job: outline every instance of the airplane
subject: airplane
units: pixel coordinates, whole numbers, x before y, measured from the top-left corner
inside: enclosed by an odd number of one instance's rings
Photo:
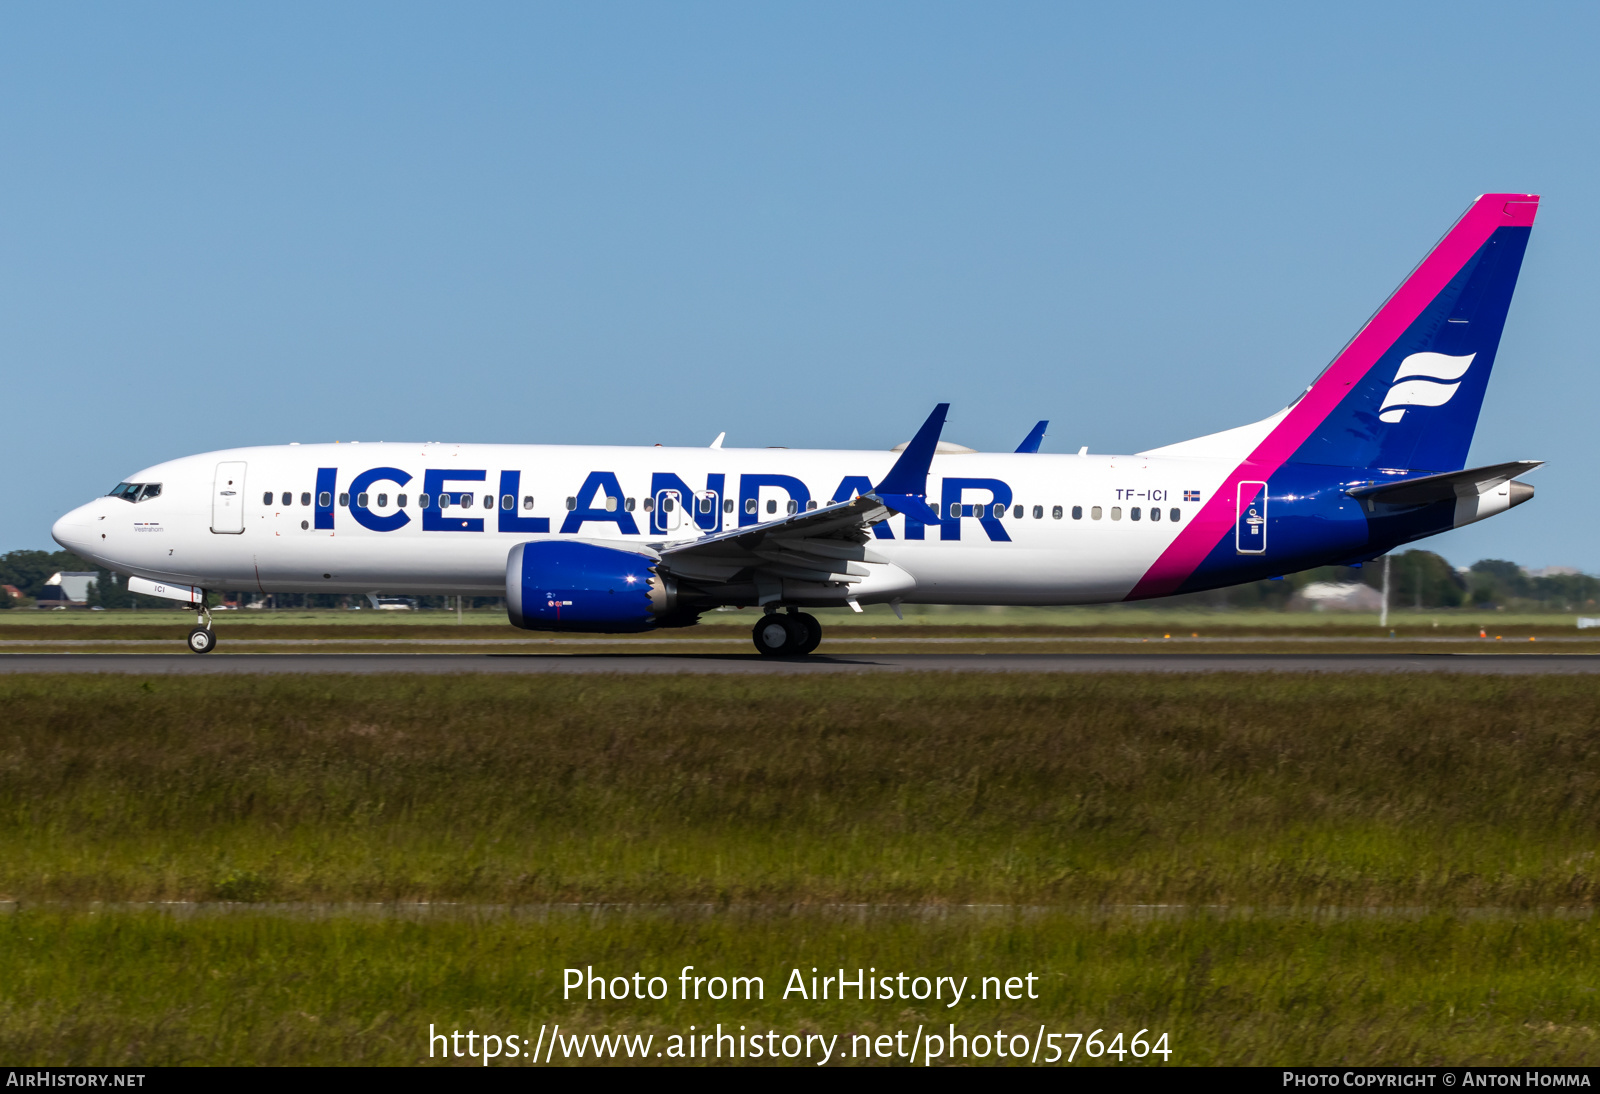
[[[688,626],[716,607],[758,609],[751,637],[762,656],[807,655],[821,643],[822,627],[807,608],[913,604],[1068,605],[1142,600],[1250,582],[1324,565],[1359,565],[1404,544],[1484,519],[1530,500],[1534,489],[1515,477],[1541,465],[1530,460],[1464,467],[1538,204],[1538,195],[1481,195],[1292,405],[1258,422],[1131,455],[1041,454],[1042,421],[1014,453],[981,453],[941,440],[949,404],[940,403],[898,451],[752,449],[710,448],[358,442],[237,448],[174,459],[140,471],[53,524],[53,539],[80,557],[127,576],[127,589],[195,607],[188,648],[205,654],[217,645],[206,590],[363,594],[372,598],[426,594],[503,596],[511,624],[532,631],[627,633]]]

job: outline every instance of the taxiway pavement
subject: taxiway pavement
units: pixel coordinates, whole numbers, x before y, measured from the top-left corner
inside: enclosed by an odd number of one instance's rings
[[[186,653],[0,653],[0,673],[109,673],[175,675],[282,674],[605,674],[823,674],[891,671],[1110,673],[1265,672],[1382,673],[1440,672],[1479,675],[1600,674],[1600,654],[1466,653],[1419,654],[1167,653],[996,653],[888,653],[818,655],[788,658],[764,658],[756,654],[564,653],[249,653],[198,655]]]

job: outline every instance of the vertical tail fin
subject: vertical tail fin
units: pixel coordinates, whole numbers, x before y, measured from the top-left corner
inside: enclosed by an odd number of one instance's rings
[[[1478,199],[1324,371],[1263,444],[1282,462],[1440,471],[1463,469],[1539,200],[1536,195],[1490,194]]]

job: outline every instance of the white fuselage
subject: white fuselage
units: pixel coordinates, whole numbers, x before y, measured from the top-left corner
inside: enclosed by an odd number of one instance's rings
[[[670,544],[780,516],[788,510],[869,491],[896,459],[894,453],[863,451],[365,443],[240,448],[182,458],[147,468],[127,481],[161,484],[159,496],[134,503],[119,497],[100,497],[60,518],[54,538],[83,557],[124,574],[206,588],[275,592],[504,594],[508,551],[518,542],[563,537],[617,546]],[[1105,602],[1123,599],[1237,463],[1236,459],[1152,454],[1125,456],[961,453],[935,456],[928,479],[928,499],[947,524],[908,530],[899,515],[876,528],[872,548],[915,579],[915,589],[894,591],[905,602],[1036,605]],[[682,482],[692,496],[661,484],[666,476]],[[517,482],[507,509],[500,487]],[[352,495],[351,484],[365,473],[366,489]],[[386,468],[399,474],[372,480],[371,471]],[[418,502],[430,492],[427,521]],[[449,493],[450,507],[439,508],[438,494]],[[542,518],[549,531],[526,530]]]

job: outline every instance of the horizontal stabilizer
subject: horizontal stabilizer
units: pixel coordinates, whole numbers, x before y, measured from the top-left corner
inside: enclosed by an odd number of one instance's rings
[[[1347,494],[1363,502],[1369,509],[1375,505],[1417,506],[1443,501],[1453,501],[1485,494],[1492,489],[1542,465],[1543,461],[1514,461],[1506,463],[1425,476],[1397,482],[1369,484],[1346,490]]]

